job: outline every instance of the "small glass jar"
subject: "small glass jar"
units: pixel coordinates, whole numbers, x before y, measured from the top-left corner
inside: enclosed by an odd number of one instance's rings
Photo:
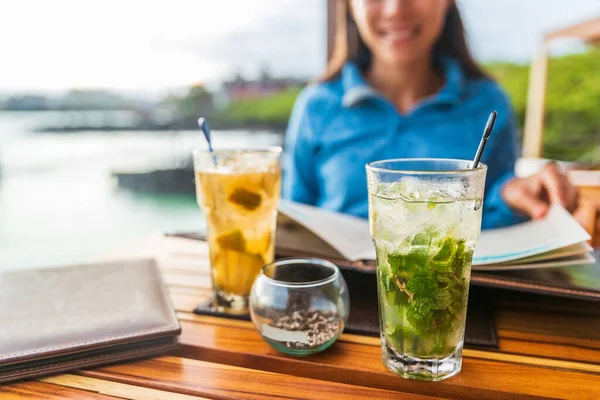
[[[250,309],[252,321],[265,341],[278,351],[293,355],[306,355],[320,352],[332,345],[343,331],[349,314],[350,301],[347,286],[338,268],[328,261],[316,259],[283,259],[264,266],[253,284],[250,299]]]

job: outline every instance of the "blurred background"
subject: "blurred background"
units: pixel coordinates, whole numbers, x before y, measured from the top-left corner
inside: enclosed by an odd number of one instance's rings
[[[190,150],[205,145],[195,123],[200,115],[211,121],[217,146],[243,146],[247,144],[281,144],[291,107],[301,88],[324,70],[328,48],[328,2],[324,0],[114,1],[22,0],[3,3],[0,24],[0,268],[18,268],[79,262],[158,231],[195,230],[204,228],[204,221],[195,199]],[[546,33],[600,16],[599,0],[459,0],[473,52],[510,95],[522,129],[525,120],[530,64],[539,52]],[[600,48],[574,38],[553,40],[549,45],[542,156],[590,165],[600,163]]]

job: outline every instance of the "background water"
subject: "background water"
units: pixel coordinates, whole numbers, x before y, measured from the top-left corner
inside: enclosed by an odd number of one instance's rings
[[[18,125],[0,115],[0,270],[81,262],[157,232],[179,230],[196,230],[204,228],[204,220],[193,195],[147,194],[136,193],[116,187],[110,173],[114,170],[136,170],[178,165],[191,154],[191,148],[205,146],[200,132],[85,132],[74,134],[43,134],[20,131]],[[281,135],[265,132],[223,131],[214,133],[215,145],[240,147],[259,144],[272,145],[281,143]]]

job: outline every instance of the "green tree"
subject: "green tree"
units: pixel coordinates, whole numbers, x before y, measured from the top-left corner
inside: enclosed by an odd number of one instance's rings
[[[254,99],[244,99],[232,102],[225,109],[218,112],[217,120],[221,121],[228,120],[239,124],[248,123],[254,123],[280,125],[286,125],[293,106],[296,99],[301,90],[301,87],[293,87],[288,89],[262,98]]]
[[[591,48],[582,53],[550,58],[549,63],[547,88],[545,102],[546,108],[544,134],[543,153],[545,157],[589,162],[593,161],[594,150],[600,143],[600,48]],[[528,83],[529,67],[525,65],[498,63],[485,66],[510,96],[520,125],[523,126],[525,114]]]
[[[255,100],[249,99],[239,101],[231,104],[230,109],[231,114],[235,119],[262,122],[275,122],[286,123],[290,114],[296,98],[300,91],[300,88],[291,88],[264,98]]]
[[[214,109],[212,94],[201,85],[195,85],[189,88],[188,93],[184,96],[168,96],[162,103],[176,110],[179,115],[184,118],[197,118],[202,115],[210,115]]]

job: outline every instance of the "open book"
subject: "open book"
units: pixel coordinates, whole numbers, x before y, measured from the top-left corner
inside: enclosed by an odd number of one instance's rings
[[[565,209],[559,206],[552,206],[546,217],[542,220],[532,221],[510,227],[483,231],[474,253],[473,262],[473,270],[506,270],[578,265],[595,262],[591,254],[592,248],[587,242],[591,237]],[[279,208],[280,223],[290,225],[300,225],[301,229],[284,230],[278,234],[277,242],[284,241],[288,244],[299,244],[304,247],[296,250],[306,250],[307,245],[314,254],[352,261],[375,259],[375,250],[370,234],[368,220],[330,211],[307,205],[281,200]],[[293,235],[303,234],[303,240],[297,240]]]

